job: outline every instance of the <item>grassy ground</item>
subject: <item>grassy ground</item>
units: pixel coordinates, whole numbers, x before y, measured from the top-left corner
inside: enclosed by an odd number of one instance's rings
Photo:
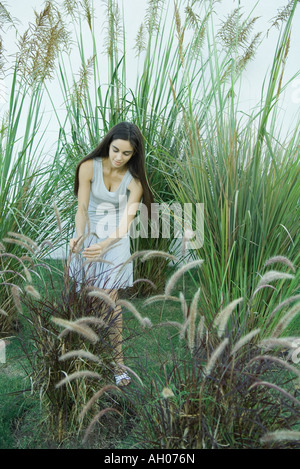
[[[43,411],[40,405],[39,395],[31,394],[30,369],[28,362],[24,356],[16,333],[14,337],[10,338],[6,350],[6,364],[0,364],[0,449],[17,448],[54,448],[58,446],[62,448],[132,448],[135,443],[134,435],[138,424],[138,417],[135,411],[134,401],[135,397],[134,392],[135,382],[126,392],[132,404],[126,404],[126,416],[123,420],[119,418],[116,425],[116,417],[112,414],[106,418],[106,425],[102,424],[98,425],[91,438],[84,446],[80,437],[67,438],[59,445],[45,431]],[[171,362],[172,347],[176,347],[176,353],[183,356],[188,352],[183,343],[178,341],[177,329],[172,326],[163,328],[155,327],[150,330],[143,331],[131,312],[123,310],[124,324],[124,349],[126,357],[126,364],[132,368],[143,380],[145,384],[150,384],[151,378],[155,376],[161,383],[162,389],[164,385],[164,371]],[[150,318],[154,325],[162,321],[177,321],[182,322],[182,313],[179,304],[173,302],[155,303],[143,308],[144,298],[135,298],[133,302],[142,315]],[[197,286],[187,275],[183,280],[178,283],[177,288],[180,292],[184,288],[186,300],[191,299]],[[300,335],[300,318],[292,326],[293,334]],[[61,267],[59,263],[53,262],[53,266]],[[57,274],[56,282],[60,283],[60,278]]]

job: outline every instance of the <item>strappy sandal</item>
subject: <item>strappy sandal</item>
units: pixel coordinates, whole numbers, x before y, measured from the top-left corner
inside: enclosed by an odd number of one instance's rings
[[[125,371],[124,373],[123,373],[119,375],[115,375],[115,377],[116,385],[121,387],[129,385],[131,381],[131,379]],[[126,384],[119,384],[124,380],[129,382]]]

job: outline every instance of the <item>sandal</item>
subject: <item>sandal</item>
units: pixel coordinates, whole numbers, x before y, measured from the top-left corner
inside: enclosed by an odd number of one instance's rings
[[[115,375],[115,379],[117,387],[118,386],[126,386],[131,383],[131,379],[125,371],[124,373],[119,375]],[[128,383],[126,384],[120,384],[122,380],[128,381]]]

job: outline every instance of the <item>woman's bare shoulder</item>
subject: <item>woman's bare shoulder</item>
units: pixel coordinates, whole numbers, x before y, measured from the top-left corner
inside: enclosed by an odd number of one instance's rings
[[[92,159],[88,159],[90,160],[87,160],[82,163],[81,164],[79,170],[79,177],[85,179],[91,180],[93,177],[93,163]]]
[[[143,192],[143,188],[141,183],[139,179],[132,177],[132,178],[128,186],[129,191],[134,192]]]

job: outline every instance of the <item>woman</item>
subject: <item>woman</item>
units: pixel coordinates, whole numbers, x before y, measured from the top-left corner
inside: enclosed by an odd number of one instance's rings
[[[87,261],[83,267],[79,256],[74,257],[70,264],[70,275],[75,277],[79,284],[85,280],[95,286],[106,290],[116,303],[118,295],[118,289],[132,286],[133,280],[132,262],[126,262],[130,256],[130,248],[129,227],[135,216],[141,199],[148,210],[148,216],[150,216],[153,197],[146,179],[145,170],[145,155],[143,139],[140,131],[136,125],[126,122],[122,122],[113,127],[95,150],[80,161],[76,169],[74,191],[78,199],[78,206],[75,218],[76,237],[70,240],[70,248],[72,252],[79,253],[81,241],[84,240],[84,248],[81,256]],[[122,324],[121,307],[117,306],[114,311],[115,326],[112,335],[115,342],[116,362],[118,366],[115,372],[116,385],[123,386],[130,383],[130,377],[124,373],[122,347]]]

